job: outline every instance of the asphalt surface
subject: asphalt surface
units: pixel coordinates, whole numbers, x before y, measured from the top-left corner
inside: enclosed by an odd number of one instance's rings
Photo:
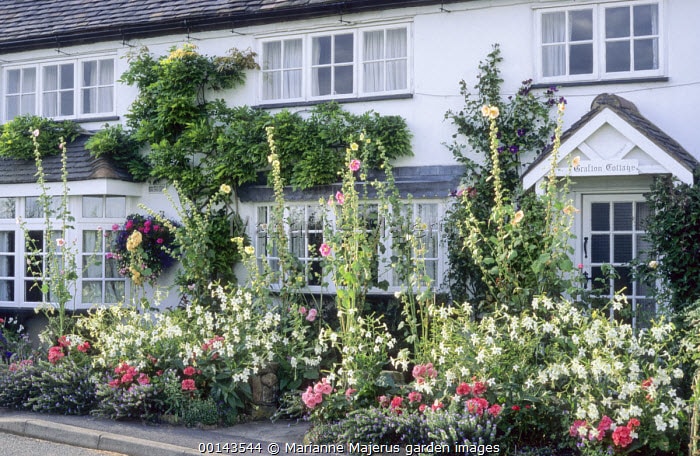
[[[52,415],[23,412],[0,408],[0,442],[3,442],[4,433],[77,447],[110,452],[132,456],[170,456],[216,454],[274,455],[295,454],[305,454],[301,447],[304,435],[309,430],[309,423],[293,421],[258,421],[222,428],[200,429],[164,424],[154,424],[135,422],[120,422],[87,416],[70,416]]]

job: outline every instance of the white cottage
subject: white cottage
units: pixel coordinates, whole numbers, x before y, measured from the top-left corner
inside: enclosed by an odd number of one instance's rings
[[[317,103],[334,100],[353,113],[370,111],[404,117],[413,135],[413,155],[394,162],[403,191],[413,193],[416,212],[428,221],[434,246],[427,261],[440,287],[447,267],[439,222],[461,172],[446,145],[455,130],[444,118],[445,112],[462,108],[459,80],[474,86],[478,64],[498,42],[503,56],[504,95],[516,93],[521,80],[533,78],[537,89],[557,85],[568,102],[561,158],[580,156],[581,162],[574,171],[572,192],[580,211],[576,220],[576,260],[595,278],[603,263],[614,263],[621,272],[642,246],[644,197],[654,175],[670,174],[691,183],[699,155],[695,127],[700,99],[700,64],[693,58],[700,36],[694,20],[700,16],[700,2],[693,0],[478,0],[447,1],[415,0],[48,0],[40,2],[5,0],[0,7],[0,113],[3,123],[23,113],[76,121],[87,132],[122,122],[137,92],[117,79],[128,67],[124,55],[144,45],[157,56],[171,48],[191,41],[204,54],[221,55],[231,48],[255,50],[262,69],[248,72],[246,84],[226,94],[228,103],[302,112]],[[143,204],[173,214],[157,187],[133,181],[113,164],[94,164],[77,141],[71,148],[71,206],[76,216],[75,239],[82,253],[98,226],[109,227]],[[38,298],[29,293],[23,237],[14,220],[20,215],[37,229],[40,218],[31,216],[39,192],[30,175],[11,159],[0,163],[0,308],[32,308]],[[105,265],[78,280],[77,308],[114,301],[128,291],[129,284]],[[250,187],[240,194],[239,209],[255,239],[255,227],[264,222],[271,200],[269,189]],[[290,194],[290,205],[302,221],[297,234],[306,241],[314,234],[312,205],[332,188]],[[545,152],[523,175],[525,187],[535,187],[549,166]],[[630,287],[634,301],[644,304],[645,292],[635,285]],[[309,260],[306,242],[295,252],[304,262]],[[60,194],[59,186],[52,182],[52,192]]]

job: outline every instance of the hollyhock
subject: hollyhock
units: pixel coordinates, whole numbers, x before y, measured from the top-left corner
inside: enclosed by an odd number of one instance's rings
[[[324,257],[328,257],[329,256],[331,252],[331,248],[328,244],[324,243],[322,243],[319,249],[320,254]]]
[[[349,165],[348,166],[351,171],[355,172],[359,170],[361,166],[361,162],[360,161],[356,159],[352,159],[349,163]]]
[[[312,322],[316,319],[317,314],[317,310],[315,308],[311,308],[308,312],[308,315],[306,316],[306,320]]]
[[[187,367],[183,369],[183,374],[190,377],[194,375],[195,375],[196,371],[194,367],[190,366],[187,366]]]
[[[341,191],[337,191],[335,195],[336,202],[340,205],[343,205],[345,201],[345,197],[343,193]]]

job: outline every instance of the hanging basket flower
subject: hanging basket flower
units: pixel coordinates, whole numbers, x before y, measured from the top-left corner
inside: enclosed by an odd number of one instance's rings
[[[108,253],[108,258],[113,258],[118,261],[119,273],[124,276],[129,276],[136,285],[141,285],[146,281],[152,283],[166,270],[176,263],[176,259],[172,255],[175,239],[174,232],[167,225],[175,228],[177,223],[170,221],[166,224],[159,222],[156,217],[137,214],[130,214],[126,219],[125,223],[121,226],[116,224],[111,228],[114,232],[111,253]]]

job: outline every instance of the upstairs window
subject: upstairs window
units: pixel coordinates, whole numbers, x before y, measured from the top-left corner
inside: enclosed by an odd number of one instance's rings
[[[600,80],[633,77],[657,76],[662,75],[660,9],[660,2],[630,2],[624,3],[604,4],[553,10],[539,10],[539,75],[542,80],[564,81],[569,80]]]
[[[346,98],[401,93],[407,93],[410,85],[409,60],[410,49],[409,28],[404,25],[387,28],[350,30],[334,33],[317,34],[264,41],[261,46],[262,60],[262,100],[268,102],[303,101],[319,99]]]
[[[45,117],[66,119],[71,118],[110,114],[114,113],[114,96],[115,81],[114,58],[63,61],[18,67],[6,68],[4,74],[4,120],[8,121],[19,115],[39,115]]]

